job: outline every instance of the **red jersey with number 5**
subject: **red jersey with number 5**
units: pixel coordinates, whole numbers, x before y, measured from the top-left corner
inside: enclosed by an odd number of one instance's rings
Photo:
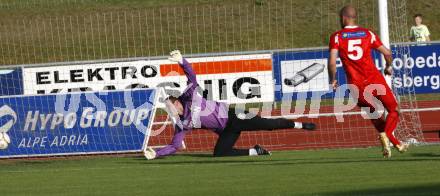
[[[378,76],[375,74],[381,74],[375,66],[373,58],[371,54],[371,49],[376,49],[383,45],[382,43],[377,35],[368,29],[355,26],[348,26],[343,29],[332,34],[330,38],[329,49],[337,49],[344,68],[346,72],[348,81],[350,83],[364,82],[365,80],[370,81],[369,79]]]

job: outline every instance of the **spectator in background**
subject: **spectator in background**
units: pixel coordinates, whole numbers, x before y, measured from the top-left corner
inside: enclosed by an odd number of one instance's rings
[[[430,40],[430,33],[427,26],[423,24],[422,23],[422,16],[421,14],[418,14],[414,15],[415,26],[412,26],[410,32],[410,37],[411,41],[420,42],[429,42]]]

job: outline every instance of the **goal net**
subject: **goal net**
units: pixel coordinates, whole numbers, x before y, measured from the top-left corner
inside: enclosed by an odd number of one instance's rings
[[[276,40],[268,40],[268,46],[279,50],[271,50],[275,90],[274,103],[248,104],[246,108],[255,109],[263,116],[274,117],[284,117],[301,121],[311,121],[318,124],[319,130],[311,133],[294,130],[286,130],[267,132],[243,133],[237,145],[241,147],[248,147],[258,143],[273,149],[335,148],[342,147],[349,147],[372,146],[378,145],[377,132],[364,114],[347,99],[347,89],[342,88],[336,92],[331,92],[327,83],[328,79],[327,70],[321,67],[327,65],[328,49],[324,47],[301,49],[290,49],[297,44],[299,39],[306,39],[312,44],[306,46],[325,46],[328,42],[329,35],[339,27],[338,10],[349,2],[341,1],[320,1],[318,6],[312,6],[311,10],[303,11],[291,2],[271,2],[267,1],[257,6],[244,5],[229,9],[232,15],[236,11],[239,21],[230,21],[232,30],[234,30],[234,23],[238,23],[238,31],[241,35],[245,32],[244,40],[250,39],[247,44],[258,43],[260,39],[265,37],[263,32],[246,32],[264,23],[265,31],[274,31]],[[393,90],[399,102],[402,111],[401,122],[395,133],[400,140],[407,142],[423,142],[424,138],[422,133],[414,87],[395,88]],[[406,30],[407,23],[406,2],[398,1],[390,1],[391,41],[395,43],[406,42]],[[358,20],[362,26],[378,30],[378,11],[376,2],[350,1],[354,6],[358,7],[360,13]],[[215,143],[216,136],[204,131],[191,135],[185,140],[189,149],[203,150],[212,148]],[[392,44],[394,58],[402,59],[410,55],[409,44]],[[394,78],[401,78],[405,75],[411,77],[412,69],[404,67],[395,71]],[[166,144],[173,129],[165,129],[169,134],[157,134],[158,144]],[[209,11],[208,22],[214,17],[220,17],[215,13],[218,7],[212,8],[204,8]],[[338,81],[344,83],[346,79],[338,61]],[[265,22],[264,12],[254,10],[265,9],[268,17],[280,18],[280,20],[269,20]],[[303,29],[311,35],[301,36],[294,32]],[[304,27],[298,26],[294,29],[287,28],[301,23],[301,19],[305,20]],[[319,17],[312,15],[301,15],[305,12],[316,13]],[[380,64],[379,56],[375,54],[377,59],[376,64]],[[244,48],[253,49],[252,45]],[[266,80],[262,85],[268,84]],[[248,100],[251,103],[257,101]]]
[[[360,25],[378,32],[378,6],[376,1],[339,1],[322,0],[299,2],[293,0],[279,1],[260,0],[232,1],[208,1],[201,3],[160,3],[156,6],[140,2],[135,6],[113,1],[66,0],[53,3],[48,0],[0,1],[2,30],[0,34],[0,61],[2,72],[0,76],[0,95],[30,95],[84,91],[107,91],[140,88],[158,88],[166,90],[164,94],[177,96],[185,89],[187,79],[179,66],[167,60],[168,51],[179,49],[192,64],[201,88],[199,95],[209,99],[228,103],[233,108],[245,109],[269,118],[284,117],[300,121],[309,121],[318,124],[316,132],[305,132],[301,130],[284,130],[243,133],[236,145],[245,148],[260,144],[272,150],[284,149],[332,148],[378,146],[377,131],[347,97],[348,90],[342,88],[334,93],[329,89],[327,72],[328,42],[330,34],[340,28],[338,12],[344,5],[351,4],[359,9],[358,21]],[[395,133],[400,140],[424,141],[414,86],[393,88],[402,110],[401,122]],[[406,1],[390,0],[389,7],[390,35],[394,57],[401,60],[410,56],[410,45],[393,43],[406,42],[408,31]],[[149,141],[149,146],[163,146],[170,142],[174,132],[161,103],[158,103]],[[210,151],[213,147],[218,136],[207,130],[194,130],[184,138],[185,148],[189,151]],[[395,78],[412,77],[412,69],[403,66],[395,71]],[[341,65],[338,60],[338,80],[342,85],[346,80]],[[104,140],[110,145],[124,143],[117,140]],[[50,100],[43,100],[40,105],[54,105]]]

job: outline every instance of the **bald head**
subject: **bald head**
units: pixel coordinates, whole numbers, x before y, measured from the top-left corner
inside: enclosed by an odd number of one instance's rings
[[[356,9],[352,6],[350,5],[346,5],[348,6],[345,6],[341,9],[340,14],[341,17],[346,17],[355,19],[357,17],[357,13]]]
[[[344,6],[340,11],[341,26],[343,27],[353,25],[355,25],[355,21],[357,16],[357,13],[356,8],[350,5],[346,5],[348,6]]]

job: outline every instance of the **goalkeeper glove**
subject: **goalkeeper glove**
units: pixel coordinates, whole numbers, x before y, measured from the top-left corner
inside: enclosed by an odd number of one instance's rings
[[[183,58],[179,50],[173,50],[175,51],[171,51],[170,54],[169,60],[173,62],[178,62],[176,63],[182,64],[183,62]]]
[[[149,160],[155,159],[156,158],[156,154],[155,150],[149,147],[145,149],[144,150],[144,156]]]

